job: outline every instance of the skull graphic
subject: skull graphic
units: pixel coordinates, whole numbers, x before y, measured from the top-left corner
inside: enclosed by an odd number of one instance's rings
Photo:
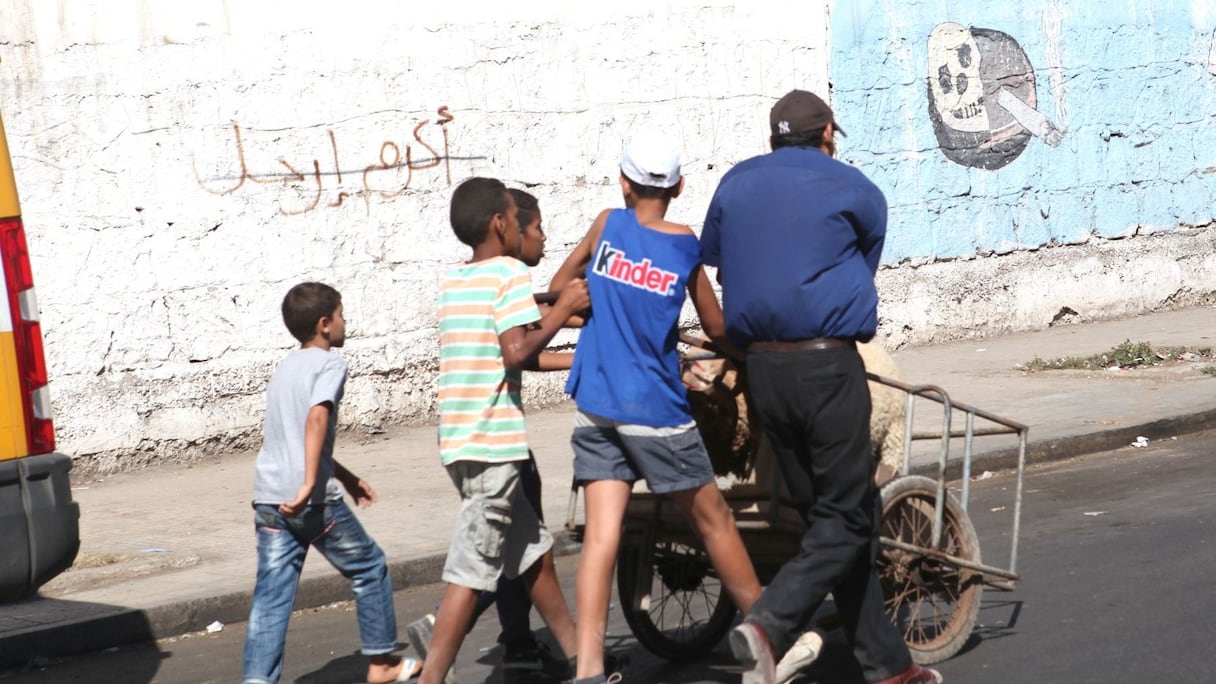
[[[934,27],[927,42],[929,112],[940,147],[947,158],[965,166],[994,170],[1009,164],[1021,154],[1033,136],[1005,106],[1014,97],[1032,111],[1037,104],[1033,69],[1021,46],[1009,35],[995,30],[965,27],[954,22],[944,22]]]
[[[989,130],[989,121],[984,105],[984,94],[980,71],[981,56],[978,45],[969,28],[953,23],[943,23],[935,27],[929,38],[928,45],[930,66],[937,65],[936,73],[930,73],[931,98],[944,125],[959,131],[978,132]]]

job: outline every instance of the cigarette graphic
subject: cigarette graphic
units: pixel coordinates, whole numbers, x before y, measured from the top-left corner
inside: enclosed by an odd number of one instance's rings
[[[1022,100],[1009,90],[1002,88],[997,97],[997,103],[1012,115],[1014,119],[1032,134],[1051,146],[1058,146],[1063,139],[1063,132],[1044,115]]]

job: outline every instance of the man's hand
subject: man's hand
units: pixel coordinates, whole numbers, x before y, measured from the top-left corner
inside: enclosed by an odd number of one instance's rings
[[[681,371],[681,378],[687,390],[708,393],[723,370],[723,361],[719,359],[703,360],[692,358],[682,358],[680,363]]]

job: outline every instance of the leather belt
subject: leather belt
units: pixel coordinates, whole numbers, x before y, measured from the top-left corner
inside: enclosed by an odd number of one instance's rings
[[[855,340],[843,338],[813,338],[804,340],[788,341],[755,341],[749,344],[748,352],[787,352],[816,351],[837,348],[855,348],[856,344]]]

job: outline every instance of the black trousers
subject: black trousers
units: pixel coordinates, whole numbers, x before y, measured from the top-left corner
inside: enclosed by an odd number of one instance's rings
[[[862,360],[853,347],[811,351],[749,353],[746,361],[752,399],[786,485],[806,525],[798,555],[784,564],[746,618],[764,630],[779,658],[808,625],[814,613],[829,593],[833,595],[846,635],[867,681],[875,681],[898,675],[912,665],[906,643],[884,611],[881,589],[875,569],[882,502],[872,479],[874,466],[869,435],[871,404]]]

